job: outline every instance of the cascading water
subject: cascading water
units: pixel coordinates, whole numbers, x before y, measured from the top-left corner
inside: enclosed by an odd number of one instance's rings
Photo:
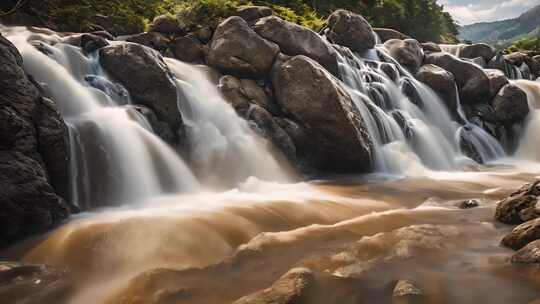
[[[169,192],[195,191],[200,187],[198,182],[189,169],[173,150],[155,136],[145,118],[131,108],[122,106],[130,100],[126,92],[111,82],[101,68],[96,55],[85,56],[79,48],[59,42],[52,46],[39,40],[29,41],[29,37],[40,38],[26,30],[16,28],[9,31],[7,35],[17,47],[23,56],[25,70],[41,83],[47,92],[56,102],[68,126],[71,139],[71,159],[72,200],[82,208],[133,202]],[[32,44],[38,44],[40,51]]]
[[[515,156],[518,158],[534,161],[540,161],[540,155],[538,148],[540,145],[540,138],[538,130],[540,129],[540,82],[537,81],[518,80],[513,82],[515,84],[525,91],[527,95],[530,111],[524,133],[521,138]]]
[[[370,134],[375,142],[375,163],[378,170],[383,172],[412,174],[421,173],[426,169],[441,170],[451,170],[463,165],[466,160],[461,151],[461,140],[465,137],[474,148],[482,157],[482,161],[488,161],[504,155],[503,150],[497,141],[478,127],[468,123],[464,117],[457,117],[467,125],[463,126],[452,120],[451,116],[436,93],[416,79],[387,54],[382,47],[378,47],[377,52],[371,52],[368,59],[364,59],[349,50],[340,49],[339,63],[341,78],[362,114]],[[456,109],[457,114],[461,111]],[[380,60],[381,55],[384,60]]]

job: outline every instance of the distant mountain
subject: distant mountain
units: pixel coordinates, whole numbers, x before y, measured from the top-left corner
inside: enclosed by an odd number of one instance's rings
[[[482,42],[494,45],[506,44],[523,37],[537,34],[540,23],[540,5],[529,10],[516,18],[492,22],[484,22],[463,26],[460,29],[460,33],[459,38],[462,40],[469,40],[475,43]]]

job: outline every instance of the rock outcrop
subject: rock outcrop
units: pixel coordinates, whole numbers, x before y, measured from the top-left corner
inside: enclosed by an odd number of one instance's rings
[[[283,111],[298,124],[303,127],[309,141],[310,160],[314,167],[324,170],[347,172],[362,170],[367,172],[371,167],[371,149],[372,143],[361,116],[352,99],[340,83],[319,64],[305,56],[296,56],[275,66],[272,72],[272,81],[275,92],[276,101]]]
[[[279,45],[281,52],[289,56],[304,55],[316,61],[323,66],[329,71],[335,75],[337,75],[338,68],[337,63],[337,54],[333,47],[315,32],[309,29],[274,16],[270,16],[261,19],[252,27],[260,36]]]
[[[216,68],[225,74],[229,74],[240,77],[253,78],[260,78],[267,75],[279,50],[278,45],[262,38],[254,31],[248,25],[245,20],[236,16],[227,19],[218,26],[209,45],[209,52],[207,56],[207,61],[209,65]]]
[[[355,51],[361,51],[373,48],[376,42],[376,36],[370,24],[360,15],[344,10],[339,9],[332,13],[327,20],[328,26],[326,34],[327,38],[334,43],[347,47]]]
[[[0,36],[0,187],[0,245],[4,245],[9,241],[19,238],[29,233],[39,232],[53,227],[67,217],[71,211],[64,198],[68,200],[68,176],[67,167],[69,154],[67,128],[59,114],[54,102],[42,96],[37,86],[25,73],[22,66],[22,58],[15,47],[4,37]]]

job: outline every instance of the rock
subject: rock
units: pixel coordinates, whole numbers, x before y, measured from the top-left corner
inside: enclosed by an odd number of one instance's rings
[[[425,299],[424,293],[417,287],[416,287],[415,283],[409,280],[399,280],[396,284],[392,295],[393,299],[392,304],[416,304],[422,303]]]
[[[213,31],[211,27],[207,26],[203,26],[195,32],[195,34],[197,38],[200,41],[205,44],[209,42],[211,40],[213,33]]]
[[[419,42],[413,39],[400,40],[396,39],[392,39],[385,42],[384,44],[385,48],[389,51],[390,55],[398,62],[414,72],[422,65],[424,58],[424,53],[422,48]]]
[[[456,84],[453,74],[435,65],[431,64],[428,64],[421,67],[416,74],[416,78],[420,81],[424,83],[437,92],[444,102],[451,113],[457,113],[457,95]]]
[[[252,27],[260,36],[279,45],[281,52],[289,56],[304,55],[316,61],[325,67],[329,71],[335,75],[338,73],[337,54],[333,47],[320,36],[312,30],[284,20],[274,16],[270,16],[261,19]]]
[[[294,143],[287,133],[282,128],[273,118],[269,112],[260,106],[252,104],[247,112],[246,119],[255,123],[259,134],[268,139],[286,155],[288,159],[295,163],[296,160],[296,148]]]
[[[489,62],[495,55],[495,50],[490,46],[486,44],[482,43],[478,43],[478,44],[467,45],[462,48],[461,49],[459,53],[459,57],[473,59],[479,57],[483,58],[486,62]]]
[[[249,79],[241,79],[241,81],[243,92],[250,102],[251,103],[260,106],[269,112],[273,114],[278,114],[279,112],[277,105],[269,98],[262,87],[258,85],[256,81]]]
[[[288,272],[275,282],[274,282],[270,288],[256,292],[241,298],[232,304],[293,304],[308,303],[306,300],[307,295],[314,286],[316,279],[314,274],[309,269],[303,268],[295,268]]]
[[[477,57],[473,59],[470,59],[470,63],[471,62],[479,66],[484,69],[487,68],[487,64],[484,58],[481,57]]]
[[[175,58],[181,61],[192,63],[201,63],[204,61],[205,51],[205,46],[198,40],[192,37],[186,36],[184,37],[178,37],[173,40],[170,45],[170,49],[174,55]]]
[[[370,24],[362,16],[346,10],[339,9],[332,13],[327,20],[328,26],[326,34],[327,38],[332,42],[349,48],[355,51],[361,51],[373,48],[376,42],[376,36]]]
[[[85,53],[89,54],[109,45],[109,42],[104,38],[96,35],[90,34],[83,34],[80,39],[80,45]]]
[[[341,84],[319,64],[305,56],[296,56],[291,59],[274,67],[272,74],[272,81],[276,100],[281,109],[302,126],[308,135],[309,141],[310,161],[315,168],[340,172],[367,171],[371,170],[371,152],[372,142],[359,112],[349,95]]]
[[[497,118],[502,124],[509,125],[515,123],[522,123],[528,114],[529,110],[527,96],[525,92],[517,86],[513,84],[506,84],[499,92],[492,103]]]
[[[169,124],[173,129],[177,130],[182,124],[182,118],[177,105],[177,89],[170,77],[170,72],[163,59],[156,51],[138,44],[130,43],[123,43],[101,49],[100,54],[100,63],[107,71],[112,76],[118,81],[130,92],[132,99],[135,104],[141,104],[147,106],[154,111],[160,120]]]
[[[518,251],[512,256],[511,261],[512,263],[521,264],[540,264],[540,240],[536,240],[528,244],[524,247]]]
[[[400,32],[393,29],[383,28],[373,28],[373,31],[377,34],[381,41],[383,43],[389,40],[395,39],[404,40],[412,38]]]
[[[534,76],[539,77],[540,77],[540,55],[537,55],[532,58],[534,61],[537,67],[539,67],[539,68],[536,75]]]
[[[154,49],[160,52],[164,51],[168,48],[170,41],[166,36],[158,32],[146,32],[137,34],[126,37],[126,41],[143,45]]]
[[[481,68],[474,64],[467,62],[447,53],[441,52],[439,53],[432,53],[426,56],[425,60],[425,64],[434,64],[452,73],[453,74],[459,89],[462,102],[470,104],[489,100],[489,93],[490,85],[488,77]]]
[[[150,26],[150,31],[152,32],[156,32],[166,34],[173,34],[181,32],[181,30],[176,19],[174,17],[165,15],[161,15],[154,18],[151,25]]]
[[[218,26],[210,43],[209,51],[207,59],[208,64],[216,68],[226,74],[249,78],[260,78],[267,75],[279,50],[277,45],[262,38],[253,31],[243,19],[237,16],[233,16],[225,20]]]
[[[67,159],[69,147],[65,141],[68,137],[67,128],[57,111],[54,103],[42,97],[35,83],[28,78],[22,67],[23,60],[16,48],[0,34],[0,180],[0,246],[31,233],[40,232],[53,227],[69,216],[71,210],[61,195],[68,199],[67,187]],[[53,180],[57,189],[53,188]]]
[[[506,235],[503,239],[501,243],[505,246],[511,248],[515,250],[519,250],[524,247],[528,244],[539,239],[540,239],[540,218],[536,218],[536,219],[526,222],[514,228],[510,234]]]
[[[422,43],[421,45],[425,53],[429,53],[442,52],[442,50],[438,44],[432,42],[428,42],[426,43]]]
[[[538,182],[526,185],[519,190],[513,193],[508,197],[498,202],[495,215],[495,219],[503,223],[510,224],[520,224],[531,219],[531,216],[537,208],[538,195],[540,195],[540,182]]]
[[[483,69],[486,74],[489,80],[490,86],[490,94],[493,98],[498,94],[502,87],[503,87],[509,83],[508,79],[507,78],[503,72],[497,69]]]
[[[469,209],[478,207],[480,205],[479,201],[474,199],[469,199],[471,200],[465,200],[460,202],[456,204],[457,207],[461,209]]]
[[[253,21],[264,17],[271,16],[272,14],[272,9],[268,7],[264,6],[249,6],[245,7],[241,7],[236,13],[236,16],[238,16],[242,18],[247,21]]]
[[[176,137],[175,133],[167,123],[160,121],[154,111],[144,106],[138,105],[127,105],[128,113],[131,111],[138,113],[146,118],[146,119],[152,128],[153,132],[156,134],[166,142],[171,143],[169,144],[174,144],[176,140],[177,135]]]
[[[245,117],[250,105],[249,99],[243,89],[241,81],[233,76],[227,75],[220,78],[218,88],[222,95],[229,104],[231,104],[238,114]]]
[[[522,52],[515,52],[504,56],[506,60],[507,61],[519,67],[523,64],[527,64],[526,65],[530,70],[530,72],[534,75],[539,75],[540,71],[540,66],[537,62],[537,61],[532,58],[527,54]]]
[[[295,122],[290,119],[286,118],[282,118],[276,117],[275,119],[281,127],[289,136],[293,141],[296,148],[297,156],[300,155],[305,156],[310,151],[305,151],[308,146],[309,142],[309,138],[302,127]]]
[[[100,31],[94,31],[90,33],[90,34],[103,38],[107,40],[114,40],[114,36],[110,33],[106,31],[102,30]]]

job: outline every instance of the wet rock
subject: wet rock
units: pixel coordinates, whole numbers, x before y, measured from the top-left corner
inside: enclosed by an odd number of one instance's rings
[[[393,291],[392,298],[392,304],[417,304],[424,303],[425,297],[422,291],[417,287],[415,283],[409,280],[399,280],[396,285]]]
[[[67,159],[68,151],[66,126],[60,117],[54,103],[42,97],[35,83],[28,78],[22,67],[22,58],[16,48],[0,34],[0,180],[0,246],[31,233],[44,231],[53,227],[70,215],[70,209],[61,195],[67,198]],[[53,188],[53,180],[57,189]]]
[[[89,54],[109,45],[109,42],[104,38],[96,35],[88,34],[83,34],[80,39],[80,45],[85,53]]]
[[[170,45],[170,49],[176,59],[186,62],[191,63],[201,63],[204,61],[205,51],[205,47],[199,40],[189,36],[183,37],[178,37],[173,40]]]
[[[423,49],[425,53],[430,53],[441,52],[442,50],[438,44],[431,42],[426,42],[428,43],[423,43],[421,44]]]
[[[489,80],[490,86],[490,94],[492,98],[496,96],[499,92],[501,88],[508,84],[509,82],[507,78],[503,72],[497,69],[483,69],[486,74]]]
[[[518,251],[512,256],[511,261],[512,263],[521,264],[540,264],[540,240],[536,240],[528,244],[524,247]]]
[[[260,291],[254,293],[241,298],[232,304],[294,304],[307,303],[306,299],[312,288],[315,288],[315,276],[309,269],[301,268],[296,268],[289,271],[273,284],[270,288]]]
[[[259,19],[253,28],[260,36],[279,45],[281,52],[289,56],[302,55],[309,57],[324,66],[327,70],[336,75],[338,70],[337,61],[337,54],[333,47],[320,36],[312,30],[284,20],[274,16]]]
[[[255,123],[259,134],[268,139],[286,155],[289,160],[295,162],[296,158],[296,147],[294,143],[287,133],[282,128],[273,118],[269,112],[260,106],[252,104],[247,112],[246,119]]]
[[[470,209],[478,207],[480,204],[478,200],[472,199],[470,200],[465,200],[460,202],[456,204],[457,207],[461,209]]]
[[[174,129],[178,129],[182,124],[182,118],[177,105],[177,89],[170,77],[170,72],[163,59],[156,51],[138,44],[130,43],[123,43],[101,49],[100,62],[107,72],[123,85],[130,93],[134,103],[144,105],[154,110],[159,119],[167,123]]]
[[[213,33],[213,31],[211,27],[207,26],[203,26],[194,32],[197,38],[200,41],[205,44],[209,42],[211,40]]]
[[[304,56],[296,56],[274,67],[272,74],[272,82],[275,92],[276,100],[281,109],[302,126],[308,135],[309,141],[310,160],[314,167],[319,169],[344,172],[359,171],[367,171],[371,169],[371,149],[372,143],[360,114],[350,96],[338,81],[321,66],[314,61]]]
[[[532,58],[538,68],[536,75],[534,76],[539,77],[540,77],[540,55],[537,55]]]
[[[529,110],[527,96],[525,92],[517,86],[513,84],[507,84],[501,89],[492,102],[496,117],[503,124],[507,125],[517,123],[522,123],[528,114]]]
[[[375,34],[370,24],[362,16],[349,11],[340,9],[332,13],[329,17],[327,22],[328,24],[328,30],[326,35],[329,40],[334,43],[345,46],[355,51],[361,51],[373,48],[376,42]]]
[[[150,31],[152,32],[156,32],[166,34],[173,34],[181,32],[181,30],[176,19],[174,17],[165,15],[161,15],[154,18],[151,25],[150,26]]]
[[[274,43],[261,38],[256,32],[252,30],[242,18],[235,16],[227,19],[218,26],[210,43],[209,51],[207,61],[209,65],[215,67],[224,73],[247,78],[259,78],[265,76],[269,71],[276,56],[279,51],[279,47]]]
[[[523,187],[506,198],[498,202],[495,215],[495,219],[501,222],[509,224],[520,224],[531,219],[531,215],[534,214],[537,207],[538,195],[540,195],[540,182],[535,182],[535,183],[527,185]]]
[[[427,85],[439,94],[439,95],[445,103],[450,112],[455,113],[457,110],[457,95],[456,84],[453,74],[435,65],[431,64],[428,64],[421,67],[416,74],[416,78]]]
[[[540,71],[540,66],[537,62],[537,61],[527,54],[522,52],[516,52],[509,54],[504,56],[504,57],[508,62],[517,66],[522,66],[522,64],[525,64],[533,75],[539,75]]]
[[[462,48],[459,53],[459,57],[473,59],[479,57],[483,58],[486,62],[489,62],[495,55],[495,50],[490,46],[486,44],[482,43],[478,43],[478,44],[467,45]]]
[[[458,58],[447,53],[439,52],[441,53],[432,53],[426,56],[425,60],[425,64],[434,64],[452,73],[454,76],[459,89],[462,102],[470,104],[489,100],[489,93],[490,85],[488,77],[481,68],[476,65]]]
[[[264,6],[246,6],[248,7],[243,7],[239,9],[236,13],[236,15],[242,18],[247,21],[253,21],[264,17],[271,16],[272,14],[272,9],[268,7]]]
[[[419,42],[413,39],[400,40],[396,39],[392,39],[384,43],[385,48],[389,51],[390,55],[398,62],[414,72],[422,65],[424,58],[424,53],[422,48]]]
[[[382,43],[383,43],[389,40],[395,39],[404,40],[412,38],[400,32],[393,29],[383,28],[373,28],[373,30],[379,37]]]
[[[514,228],[511,233],[505,236],[502,241],[501,244],[507,247],[511,248],[515,250],[519,250],[524,247],[528,244],[539,239],[540,239],[540,218],[536,218],[536,219],[528,221]]]
[[[138,105],[127,105],[128,110],[135,111],[141,115],[147,120],[151,127],[153,132],[156,134],[166,142],[171,144],[175,144],[176,137],[175,133],[167,123],[160,121],[154,111],[144,106]]]
[[[479,66],[484,69],[487,68],[487,64],[484,58],[480,57],[477,57],[472,59],[469,61]]]
[[[169,44],[170,40],[164,35],[160,33],[156,32],[146,32],[137,34],[126,37],[126,41],[143,45],[154,49],[160,52],[162,52],[166,50]]]
[[[243,89],[241,81],[235,77],[230,75],[226,75],[221,77],[219,81],[218,88],[220,92],[227,102],[232,105],[238,114],[245,117],[250,105],[249,99]]]

